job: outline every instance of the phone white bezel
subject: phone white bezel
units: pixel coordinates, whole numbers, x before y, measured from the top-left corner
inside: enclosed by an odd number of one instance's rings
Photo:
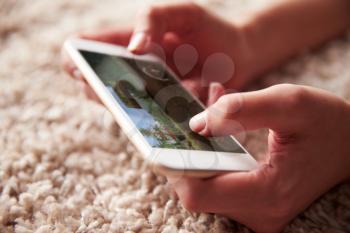
[[[84,76],[88,83],[96,93],[103,103],[110,111],[121,128],[124,132],[145,158],[148,161],[158,170],[162,172],[182,173],[185,172],[194,176],[207,176],[218,172],[239,171],[248,171],[256,168],[257,162],[233,136],[232,139],[247,153],[235,153],[211,151],[187,150],[176,149],[156,148],[151,147],[129,117],[124,111],[107,88],[102,82],[87,62],[82,56],[79,50],[83,50],[117,56],[146,60],[165,64],[162,60],[155,56],[150,54],[144,55],[135,55],[126,50],[124,47],[99,42],[80,39],[69,39],[64,43],[64,48],[75,63]],[[179,81],[177,75],[165,65],[164,65],[169,73],[170,73]],[[200,103],[197,98],[192,96]]]

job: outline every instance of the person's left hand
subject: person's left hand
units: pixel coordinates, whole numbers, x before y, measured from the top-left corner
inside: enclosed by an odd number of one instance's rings
[[[128,47],[129,51],[137,54],[152,53],[159,55],[178,76],[185,88],[198,97],[204,103],[209,105],[227,90],[236,90],[245,87],[261,73],[261,63],[258,64],[252,61],[257,55],[248,43],[248,33],[245,26],[234,22],[229,22],[190,1],[181,1],[183,2],[154,4],[141,11],[136,18],[134,27],[106,29],[88,33],[82,33],[77,37]],[[64,53],[63,60],[64,69],[79,81],[89,98],[97,99],[93,91],[84,81],[83,77],[69,57]]]
[[[313,201],[332,187],[350,177],[350,147],[348,140],[350,133],[350,106],[343,100],[329,93],[313,88],[287,84],[282,84],[259,91],[225,95],[205,111],[191,119],[190,126],[194,131],[204,136],[213,135],[224,135],[235,134],[240,129],[251,130],[262,128],[269,128],[267,159],[257,169],[250,172],[239,172],[229,173],[206,179],[185,178],[177,179],[169,178],[184,207],[190,211],[222,214],[243,224],[257,232],[272,233],[281,231],[286,224],[300,212],[309,206]],[[238,122],[242,127],[237,127]]]

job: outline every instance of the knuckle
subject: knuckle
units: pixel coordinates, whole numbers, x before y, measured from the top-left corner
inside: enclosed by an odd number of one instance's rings
[[[309,97],[307,88],[306,88],[302,86],[290,84],[280,84],[275,86],[276,94],[281,97],[279,97],[281,106],[285,109],[290,113],[291,113],[295,112],[296,108],[298,111],[306,110],[308,106],[308,103]]]
[[[298,88],[293,87],[288,93],[291,95],[287,96],[287,101],[289,101],[290,106],[295,107],[299,107],[304,106],[304,105],[307,100],[307,94],[305,88],[301,87],[296,87]]]

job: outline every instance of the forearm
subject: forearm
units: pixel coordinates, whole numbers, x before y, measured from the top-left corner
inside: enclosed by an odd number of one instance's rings
[[[253,14],[253,17],[246,21],[243,27],[246,35],[247,42],[250,48],[249,61],[254,69],[250,75],[253,76],[261,73],[279,64],[288,58],[308,48],[313,48],[334,37],[340,35],[345,32],[350,25],[350,0],[284,0],[272,5],[267,8]]]

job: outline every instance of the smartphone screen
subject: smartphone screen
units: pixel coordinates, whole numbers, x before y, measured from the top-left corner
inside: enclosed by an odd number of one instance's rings
[[[161,148],[226,152],[243,153],[247,153],[230,136],[220,137],[204,137],[192,131],[189,127],[189,120],[195,115],[203,111],[204,109],[167,70],[162,64],[138,59],[115,56],[94,52],[81,50],[80,52],[91,67],[132,121],[138,130],[152,147]]]

